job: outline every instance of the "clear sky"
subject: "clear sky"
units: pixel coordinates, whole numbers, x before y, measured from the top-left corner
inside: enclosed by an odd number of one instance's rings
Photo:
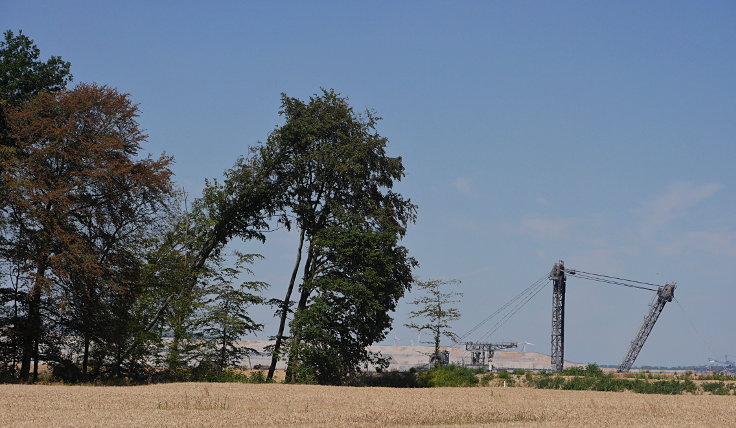
[[[176,182],[196,198],[207,177],[217,177],[278,123],[279,93],[305,98],[324,87],[339,90],[357,109],[373,108],[384,118],[379,131],[390,139],[390,153],[404,157],[406,177],[398,189],[420,205],[419,218],[404,243],[420,262],[419,278],[461,279],[464,293],[457,330],[461,334],[548,271],[559,258],[577,269],[659,283],[677,280],[679,302],[668,304],[636,364],[666,365],[698,364],[730,352],[736,358],[736,330],[733,326],[736,274],[736,4],[732,1],[682,2],[678,1],[542,2],[521,1],[249,2],[124,1],[0,1],[0,29],[23,29],[47,55],[59,55],[71,62],[75,81],[104,83],[130,93],[143,112],[140,121],[150,136],[146,151],[175,155]],[[619,363],[646,312],[653,293],[569,279],[567,297],[566,358],[581,362]],[[533,342],[527,350],[549,353],[551,291],[548,287],[491,339]],[[283,296],[296,248],[295,235],[277,231],[265,245],[236,245],[268,256],[255,267],[257,277],[271,283],[273,296]],[[396,315],[396,328],[384,343],[409,344],[416,334],[401,327],[410,308],[403,302]],[[258,316],[267,325],[260,338],[274,334],[277,325],[263,309]]]

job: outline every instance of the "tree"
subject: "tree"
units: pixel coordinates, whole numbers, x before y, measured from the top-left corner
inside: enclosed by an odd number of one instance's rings
[[[59,57],[52,56],[45,62],[39,60],[40,51],[33,41],[19,31],[17,35],[9,30],[3,33],[4,39],[0,41],[0,174],[10,158],[17,156],[17,146],[9,134],[7,118],[7,110],[20,106],[42,92],[58,92],[65,89],[67,83],[71,81],[70,64]],[[0,375],[15,376],[16,368],[20,358],[19,350],[21,315],[26,307],[22,291],[27,283],[33,279],[28,275],[29,270],[22,254],[6,242],[8,225],[6,216],[0,215],[0,281],[5,281],[6,287],[0,286]],[[8,188],[0,185],[0,208],[4,206]]]
[[[336,224],[321,230],[313,240],[315,274],[307,286],[314,292],[307,305],[296,314],[291,324],[292,334],[300,339],[292,343],[289,351],[292,362],[292,381],[315,381],[321,384],[340,384],[349,376],[364,369],[370,364],[384,369],[389,363],[379,354],[370,353],[366,347],[385,338],[392,321],[391,312],[395,310],[398,301],[410,287],[412,279],[412,269],[416,264],[403,246],[399,245],[399,236],[394,226],[366,220],[363,216],[344,214]]]
[[[13,31],[8,30],[4,32],[4,41],[0,41],[0,100],[4,101],[11,106],[19,106],[29,101],[41,92],[53,93],[64,90],[73,77],[70,72],[71,65],[57,56],[51,56],[46,62],[39,60],[40,51],[33,41],[20,31],[15,35]]]
[[[288,227],[295,226],[300,231],[296,257],[284,299],[280,303],[279,311],[280,321],[268,376],[272,377],[278,359],[282,357],[281,346],[284,339],[287,316],[292,310],[292,295],[299,271],[302,268],[302,280],[299,289],[299,297],[293,310],[297,313],[305,309],[315,289],[312,282],[319,270],[316,261],[318,247],[313,244],[320,231],[337,224],[342,213],[366,215],[381,212],[382,221],[389,225],[399,238],[405,234],[408,223],[414,221],[416,206],[398,194],[391,191],[393,185],[403,177],[404,171],[401,158],[387,156],[386,149],[388,140],[377,133],[376,128],[379,119],[371,110],[359,115],[350,107],[346,98],[332,90],[322,90],[321,94],[312,96],[308,102],[282,94],[282,107],[280,112],[285,118],[285,123],[270,134],[266,142],[258,150],[260,158],[281,158],[280,167],[273,170],[274,179],[283,189],[282,204],[285,208],[279,219]],[[302,267],[302,255],[306,250],[306,259]],[[299,336],[293,336],[291,342],[299,342]]]
[[[4,32],[4,40],[0,42],[0,156],[12,156],[14,143],[8,134],[6,114],[6,108],[17,107],[29,101],[37,95],[44,92],[52,93],[64,90],[73,77],[70,72],[71,65],[57,56],[52,56],[45,62],[39,60],[40,51],[33,41],[20,31],[15,35],[10,29]]]
[[[153,225],[171,193],[169,157],[137,159],[145,135],[139,130],[136,120],[138,109],[126,95],[104,86],[80,84],[73,90],[54,94],[42,93],[21,106],[6,110],[10,136],[23,156],[0,157],[0,186],[7,191],[3,196],[0,212],[4,224],[2,252],[24,267],[28,287],[24,292],[27,309],[17,328],[22,332],[21,380],[28,380],[32,359],[36,376],[45,318],[54,317],[63,320],[65,301],[48,301],[53,296],[76,302],[87,312],[77,325],[69,325],[83,335],[102,333],[120,335],[129,315],[127,311],[138,293],[135,289],[138,267],[136,263],[136,244],[140,242],[141,231]],[[115,359],[119,364],[126,337],[107,337],[117,343]],[[102,315],[109,315],[118,322],[106,324]],[[94,331],[98,325],[105,326],[105,331]]]
[[[463,293],[455,292],[445,292],[441,289],[446,285],[456,286],[461,282],[457,280],[429,280],[427,281],[416,281],[416,286],[427,294],[414,300],[410,304],[417,306],[417,310],[410,312],[410,318],[418,318],[423,321],[404,324],[408,327],[419,331],[428,330],[432,333],[434,348],[432,356],[435,361],[442,361],[440,354],[440,343],[443,336],[457,342],[457,335],[450,330],[451,322],[460,319],[460,311],[450,305],[460,302],[456,298],[461,297]]]
[[[238,340],[247,334],[262,330],[263,325],[253,321],[247,310],[253,305],[264,304],[263,296],[252,292],[260,292],[269,285],[259,281],[247,281],[236,283],[238,275],[242,272],[253,274],[245,265],[262,256],[253,254],[236,254],[237,260],[235,268],[219,269],[209,281],[203,313],[203,327],[202,334],[208,354],[208,360],[214,362],[217,369],[221,370],[238,366],[240,361],[254,350],[238,344]]]

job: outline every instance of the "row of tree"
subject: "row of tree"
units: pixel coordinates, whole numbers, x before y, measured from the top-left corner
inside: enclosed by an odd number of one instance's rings
[[[171,157],[143,155],[146,137],[137,124],[138,109],[128,95],[106,86],[82,83],[69,90],[70,64],[55,56],[42,62],[38,48],[27,36],[7,31],[0,47],[0,378],[28,381],[38,378],[39,363],[49,364],[60,377],[70,380],[176,375],[194,368],[219,371],[237,364],[247,351],[236,343],[243,335],[263,328],[247,314],[252,304],[273,304],[279,318],[269,379],[279,358],[288,361],[287,381],[337,383],[370,364],[384,367],[388,362],[365,347],[383,339],[391,324],[391,313],[412,284],[412,270],[417,264],[400,242],[415,218],[417,206],[391,189],[405,174],[401,159],[386,154],[387,140],[376,132],[378,117],[372,112],[356,113],[343,96],[326,89],[306,101],[282,95],[282,124],[225,172],[223,180],[208,181],[202,195],[190,204],[172,182]],[[299,237],[293,266],[283,299],[265,302],[261,293],[266,283],[241,280],[258,254],[230,254],[225,246],[235,238],[251,242],[265,241],[265,232],[277,224],[296,231]]]

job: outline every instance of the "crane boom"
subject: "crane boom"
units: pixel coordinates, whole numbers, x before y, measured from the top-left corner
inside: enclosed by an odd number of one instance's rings
[[[670,302],[674,297],[675,284],[668,284],[657,290],[655,298],[650,305],[650,309],[641,326],[626,355],[616,371],[620,373],[625,373],[630,370],[650,333],[654,326],[666,303]]]

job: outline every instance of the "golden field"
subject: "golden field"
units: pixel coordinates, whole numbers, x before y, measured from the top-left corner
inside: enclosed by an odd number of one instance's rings
[[[690,395],[673,396],[610,392],[570,391],[493,387],[403,389],[312,386],[308,385],[217,383],[178,383],[124,387],[27,385],[0,385],[0,426],[66,426],[73,427],[100,426],[291,426],[334,427],[390,426],[489,425],[516,426],[736,426],[736,396]]]

